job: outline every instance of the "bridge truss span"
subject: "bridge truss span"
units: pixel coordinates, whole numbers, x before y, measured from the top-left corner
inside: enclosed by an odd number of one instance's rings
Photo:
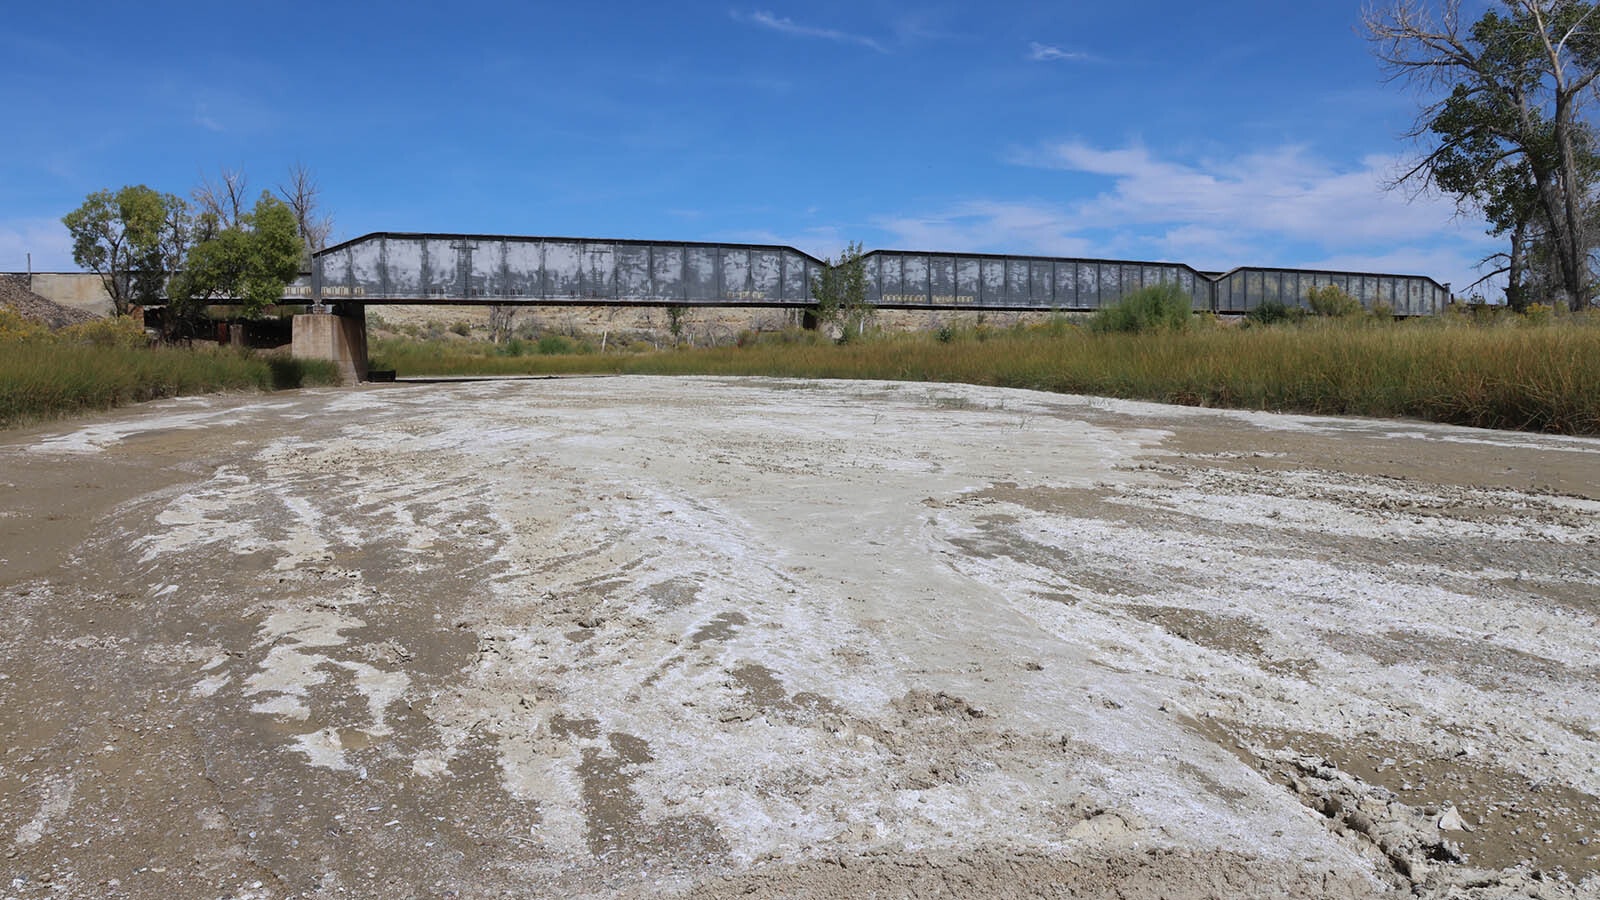
[[[775,245],[386,232],[366,235],[316,253],[310,279],[291,287],[285,299],[370,304],[662,305],[803,308],[813,306],[812,285],[825,263],[792,247]],[[869,303],[877,308],[991,311],[1091,311],[1113,305],[1133,291],[1159,284],[1175,284],[1199,312],[1245,313],[1264,303],[1305,306],[1310,289],[1334,284],[1370,307],[1380,303],[1405,316],[1436,314],[1450,302],[1450,287],[1426,276],[1251,267],[1211,274],[1180,263],[987,254],[875,250],[864,256]]]
[[[325,300],[367,303],[581,305],[807,306],[811,303],[810,283],[823,267],[820,261],[789,246],[478,235],[377,233],[329,248],[316,254],[310,293]]]

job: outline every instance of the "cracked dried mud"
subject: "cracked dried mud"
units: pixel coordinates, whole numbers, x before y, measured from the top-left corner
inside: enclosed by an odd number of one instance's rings
[[[1600,441],[1376,421],[1189,409],[953,385],[717,379],[576,378],[390,385],[270,396],[182,399],[0,435],[0,897],[574,897],[1582,897],[1600,891]]]

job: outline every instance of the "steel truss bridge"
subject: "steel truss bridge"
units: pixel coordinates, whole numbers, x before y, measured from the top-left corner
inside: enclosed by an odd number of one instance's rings
[[[289,287],[284,300],[350,306],[373,304],[462,304],[759,307],[806,309],[815,303],[810,287],[825,263],[790,246],[460,234],[382,233],[367,234],[315,253],[312,273]],[[1129,292],[1157,284],[1176,284],[1201,312],[1244,313],[1267,301],[1304,306],[1309,289],[1333,284],[1370,306],[1381,301],[1403,316],[1438,314],[1451,299],[1449,286],[1426,276],[1252,267],[1206,273],[1184,264],[1034,256],[875,250],[864,255],[870,305],[887,309],[974,311],[1090,311],[1114,304]]]

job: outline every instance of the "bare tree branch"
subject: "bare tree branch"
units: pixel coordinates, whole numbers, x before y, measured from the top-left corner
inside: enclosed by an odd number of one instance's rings
[[[214,181],[207,175],[202,175],[200,183],[192,193],[197,219],[197,238],[201,240],[214,236],[215,232],[240,226],[242,217],[248,206],[248,178],[242,170],[222,168],[218,180]]]
[[[278,194],[294,213],[301,237],[305,241],[308,253],[325,248],[334,226],[330,216],[321,212],[319,207],[320,187],[310,169],[303,162],[297,162],[290,168],[287,182],[278,186]]]

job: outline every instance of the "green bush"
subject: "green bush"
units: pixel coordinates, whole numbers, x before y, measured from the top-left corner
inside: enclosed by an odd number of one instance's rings
[[[1090,320],[1089,328],[1096,333],[1141,333],[1184,330],[1189,326],[1193,315],[1191,298],[1177,284],[1163,284],[1143,288],[1126,295],[1116,305],[1099,310]]]
[[[556,334],[547,334],[539,339],[537,343],[537,352],[542,355],[564,355],[574,353],[575,349],[572,341],[564,336]]]
[[[1336,285],[1329,284],[1324,286],[1311,288],[1307,292],[1307,301],[1312,314],[1325,317],[1340,318],[1354,317],[1364,313],[1361,302]]]
[[[1247,312],[1246,319],[1249,323],[1260,325],[1268,325],[1297,322],[1305,317],[1305,310],[1297,306],[1290,306],[1278,300],[1265,300]]]

